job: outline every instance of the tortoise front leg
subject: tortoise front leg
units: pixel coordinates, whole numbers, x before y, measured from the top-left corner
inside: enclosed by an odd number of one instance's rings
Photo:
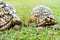
[[[19,17],[15,14],[13,14],[12,24],[13,24],[15,30],[17,30],[21,27],[19,26],[22,22]]]
[[[21,27],[19,26],[21,22],[20,19],[16,18],[13,18],[12,24],[13,24],[15,30],[17,30]]]
[[[14,29],[17,30],[21,27],[18,25],[14,25]]]
[[[21,22],[20,19],[16,18],[13,18],[13,22],[12,20],[14,27],[14,29],[17,30],[21,27],[19,26]]]

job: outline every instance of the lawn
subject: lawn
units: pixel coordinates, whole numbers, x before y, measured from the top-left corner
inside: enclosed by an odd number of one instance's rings
[[[8,29],[1,32],[0,33],[0,40],[60,40],[60,30],[56,29],[58,30],[54,30],[53,28],[48,27],[44,27],[44,30],[40,31],[38,31],[35,29],[37,28],[32,26],[24,27],[24,25],[22,24],[19,29],[18,31],[17,31],[12,28],[11,27],[8,31]],[[55,17],[58,24],[60,24],[60,17],[59,19],[60,15],[60,0],[3,0],[9,3],[13,6],[14,6],[15,10],[16,8],[17,14],[22,20],[27,21],[29,19],[29,15],[32,9],[36,6],[40,5],[44,5],[50,7],[52,9],[54,16]]]

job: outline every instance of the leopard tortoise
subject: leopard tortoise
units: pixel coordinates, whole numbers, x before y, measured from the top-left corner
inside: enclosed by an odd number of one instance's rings
[[[49,8],[45,6],[41,5],[39,6],[38,6],[34,8],[33,9],[30,15],[28,23],[34,26],[41,26],[52,25],[56,24],[56,22],[52,12],[50,8]]]
[[[14,26],[15,29],[18,29],[19,27],[19,25],[21,22],[20,18],[16,15],[16,12],[14,8],[9,4],[5,2],[2,2],[1,0],[0,5],[0,31],[4,30],[12,26]]]

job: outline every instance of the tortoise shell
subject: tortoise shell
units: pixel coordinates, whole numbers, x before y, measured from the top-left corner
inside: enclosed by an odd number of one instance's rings
[[[13,18],[11,14],[8,13],[10,13],[8,8],[4,7],[6,8],[0,8],[0,27],[1,27],[9,23],[9,21]]]
[[[36,23],[38,25],[42,25],[51,24],[55,24],[55,22],[56,22],[52,12],[50,8],[43,6],[39,5],[41,6],[38,6],[34,8],[33,9],[30,16],[30,20],[28,21]]]

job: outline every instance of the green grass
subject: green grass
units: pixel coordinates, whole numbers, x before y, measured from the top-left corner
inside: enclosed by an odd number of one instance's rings
[[[8,30],[8,29],[1,32],[0,33],[0,40],[60,40],[60,30],[55,30],[52,28],[46,27],[45,26],[43,31],[38,31],[37,32],[36,27],[28,26],[30,27],[24,27],[23,25],[19,26],[22,27],[17,31],[12,28]],[[17,12],[17,15],[22,19],[25,21],[27,21],[27,20],[32,9],[36,6],[40,5],[44,5],[50,7],[52,9],[54,16],[55,17],[58,24],[60,25],[60,0],[7,0],[5,1],[9,3],[13,5],[11,6],[14,6]]]

